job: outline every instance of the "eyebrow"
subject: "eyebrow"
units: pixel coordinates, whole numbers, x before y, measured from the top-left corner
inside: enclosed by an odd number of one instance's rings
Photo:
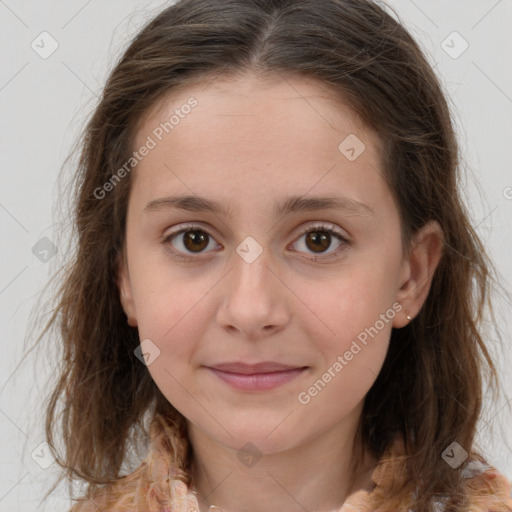
[[[374,215],[373,209],[367,205],[349,198],[340,196],[325,196],[313,197],[291,196],[281,203],[275,203],[273,211],[275,216],[283,216],[291,213],[300,212],[312,211],[324,209],[335,209],[345,211],[352,214],[364,216],[370,216]],[[144,208],[145,212],[160,211],[171,209],[176,209],[197,212],[209,212],[230,217],[234,216],[227,206],[218,202],[197,196],[191,195],[176,195],[157,199],[148,202]]]

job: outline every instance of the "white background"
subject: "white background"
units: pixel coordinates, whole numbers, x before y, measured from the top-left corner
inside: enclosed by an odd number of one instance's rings
[[[0,0],[0,32],[2,64],[0,68],[1,153],[0,222],[1,229],[0,314],[2,357],[0,363],[0,511],[69,510],[66,488],[60,486],[45,504],[38,503],[55,478],[56,463],[44,470],[30,457],[34,449],[45,462],[44,452],[36,449],[43,440],[41,419],[48,376],[46,361],[39,352],[30,354],[23,365],[19,366],[26,345],[33,342],[34,325],[29,315],[39,292],[65,256],[57,241],[60,235],[55,214],[57,199],[57,176],[79,130],[92,110],[109,71],[122,50],[141,26],[169,2],[126,0],[53,0],[41,1]],[[452,0],[441,2],[418,0],[391,0],[390,4],[423,46],[441,77],[450,97],[467,168],[467,193],[473,226],[485,242],[500,274],[500,281],[510,292],[512,279],[512,177],[509,152],[512,147],[512,35],[512,0]],[[508,478],[512,478],[512,455],[511,414],[505,405],[512,395],[510,365],[512,361],[510,307],[498,297],[495,301],[505,349],[497,358],[506,394],[495,406],[486,399],[487,416],[480,429],[480,439],[490,462],[498,467]],[[44,60],[30,45],[45,30],[58,42],[58,49]],[[31,250],[44,236],[57,245],[57,255],[45,263]],[[491,351],[496,352],[496,339],[492,336]],[[496,425],[493,434],[488,428],[489,421]],[[469,46],[465,52],[453,59],[464,48],[465,40]]]

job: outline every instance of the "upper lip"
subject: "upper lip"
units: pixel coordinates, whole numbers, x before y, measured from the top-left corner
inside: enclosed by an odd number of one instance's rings
[[[254,364],[250,364],[239,362],[226,362],[209,366],[209,367],[217,370],[231,373],[246,374],[252,374],[276,372],[304,368],[304,366],[289,365],[275,362],[263,362]]]

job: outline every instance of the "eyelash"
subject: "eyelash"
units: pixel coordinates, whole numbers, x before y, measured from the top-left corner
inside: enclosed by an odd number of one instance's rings
[[[344,250],[346,246],[350,244],[349,240],[340,233],[333,229],[331,225],[319,224],[308,227],[299,234],[298,238],[300,238],[304,235],[314,231],[326,233],[339,239],[341,245],[335,250],[329,253],[318,256],[314,256],[308,259],[315,261],[319,259],[329,259],[338,256],[338,253]],[[198,231],[207,235],[208,237],[213,238],[205,229],[197,225],[189,225],[164,237],[162,243],[167,245],[176,237],[181,234],[191,231]],[[169,250],[171,256],[182,260],[186,262],[190,262],[198,259],[198,257],[201,253],[197,253],[198,256],[186,256],[173,250]]]

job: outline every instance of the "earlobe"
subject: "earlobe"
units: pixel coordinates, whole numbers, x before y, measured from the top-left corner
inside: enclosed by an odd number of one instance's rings
[[[417,232],[412,243],[405,269],[407,276],[397,292],[397,300],[403,305],[403,314],[396,317],[392,327],[399,328],[405,326],[410,322],[409,318],[413,319],[421,309],[429,293],[434,275],[443,254],[444,236],[441,228],[436,221],[430,221]]]
[[[119,259],[117,278],[116,282],[119,292],[121,305],[127,317],[127,324],[132,327],[137,327],[137,323],[135,310],[129,274],[127,270],[127,263],[125,258],[122,255]]]

